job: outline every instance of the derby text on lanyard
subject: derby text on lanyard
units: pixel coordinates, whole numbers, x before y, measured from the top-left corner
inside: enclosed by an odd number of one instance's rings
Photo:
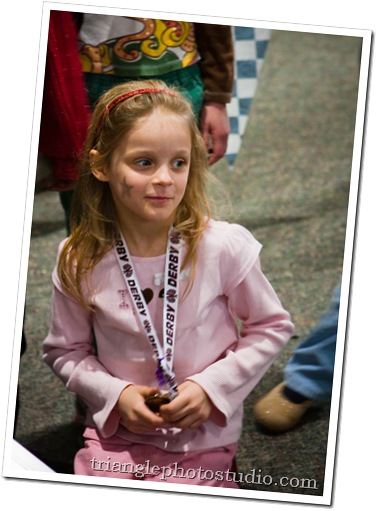
[[[171,231],[169,234],[165,267],[164,307],[163,312],[164,317],[163,326],[163,341],[161,345],[152,322],[147,304],[141,291],[127,245],[122,235],[115,241],[115,250],[118,262],[131,297],[140,323],[149,341],[157,362],[156,377],[160,387],[167,386],[170,400],[177,396],[177,386],[173,369],[173,357],[175,340],[179,293],[179,276],[181,249],[182,243],[181,235],[175,231]]]

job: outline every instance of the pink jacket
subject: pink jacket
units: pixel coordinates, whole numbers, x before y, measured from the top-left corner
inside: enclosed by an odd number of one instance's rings
[[[151,349],[134,313],[124,280],[113,250],[109,251],[91,274],[89,298],[96,312],[90,313],[63,293],[55,268],[53,275],[52,313],[50,331],[44,342],[44,359],[72,393],[77,393],[87,403],[89,411],[87,436],[121,437],[134,442],[151,444],[170,451],[202,450],[230,444],[238,441],[242,428],[243,402],[263,376],[291,335],[294,328],[289,317],[260,268],[259,255],[261,246],[247,230],[239,225],[211,220],[200,243],[195,281],[192,290],[179,306],[174,361],[174,370],[178,384],[187,379],[198,382],[213,402],[213,413],[209,420],[196,430],[165,429],[149,435],[135,435],[119,424],[120,417],[115,407],[119,394],[128,383],[156,386],[155,365]],[[140,285],[149,301],[149,309],[159,337],[162,331],[162,299],[158,297],[162,289],[165,256],[150,258],[133,258]],[[180,293],[184,292],[188,273],[184,271],[181,277]],[[98,353],[93,353],[93,330]]]

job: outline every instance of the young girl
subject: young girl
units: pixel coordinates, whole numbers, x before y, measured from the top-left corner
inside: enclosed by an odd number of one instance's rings
[[[207,152],[190,105],[179,93],[156,81],[139,81],[116,86],[103,95],[95,108],[84,151],[82,170],[75,193],[71,236],[61,244],[53,279],[52,317],[50,331],[44,342],[44,359],[70,390],[80,396],[88,408],[85,446],[75,457],[75,474],[150,480],[237,488],[237,476],[231,470],[242,428],[243,401],[262,377],[292,333],[292,322],[261,270],[259,260],[260,244],[241,226],[212,219],[205,191],[207,183]]]

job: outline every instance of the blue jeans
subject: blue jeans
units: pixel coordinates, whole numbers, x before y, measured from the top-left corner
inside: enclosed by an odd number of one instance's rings
[[[340,296],[340,284],[334,290],[329,308],[318,324],[309,335],[294,351],[284,370],[284,382],[289,388],[298,392],[309,399],[321,402],[329,401],[331,398],[338,323]]]

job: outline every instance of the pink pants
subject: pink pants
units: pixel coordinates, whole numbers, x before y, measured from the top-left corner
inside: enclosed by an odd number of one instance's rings
[[[237,445],[235,444],[203,452],[174,453],[165,451],[150,445],[135,444],[121,440],[123,442],[107,440],[85,439],[85,446],[76,453],[74,464],[74,474],[159,482],[163,482],[229,488],[239,488],[237,482],[237,475],[234,468],[234,462]]]

